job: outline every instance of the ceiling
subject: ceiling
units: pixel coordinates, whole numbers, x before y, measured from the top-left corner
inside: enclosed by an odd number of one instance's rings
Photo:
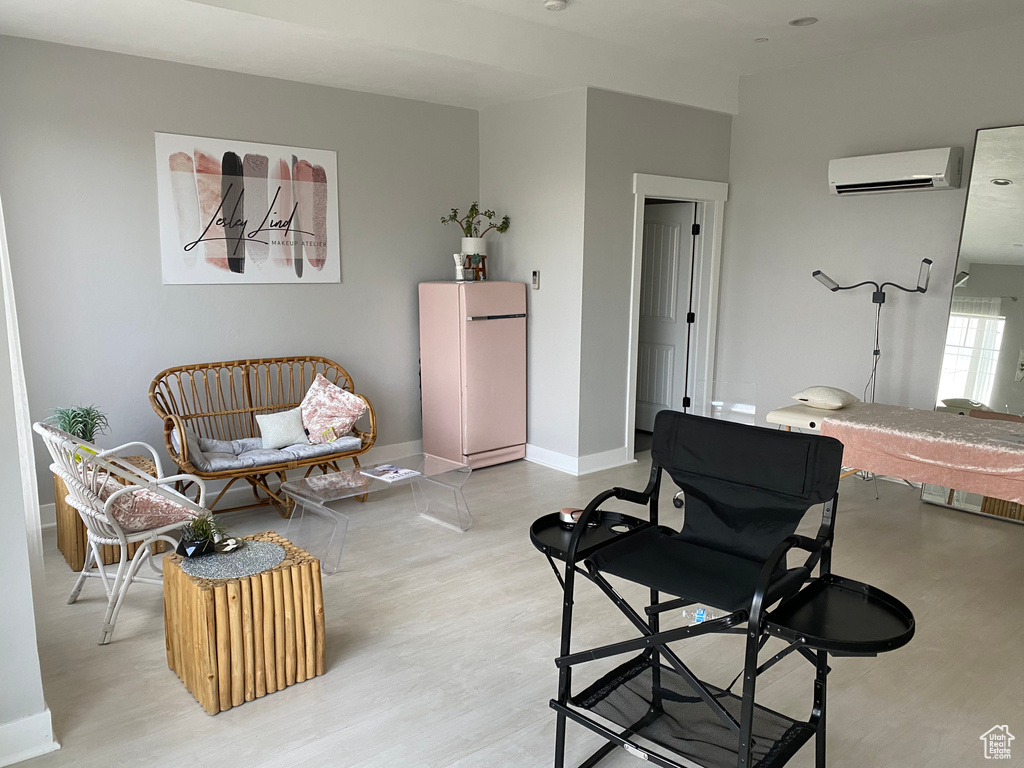
[[[1024,126],[979,130],[972,168],[960,250],[959,269],[969,270],[969,265],[979,263],[1024,265]],[[992,184],[993,179],[1010,180],[1010,185]]]
[[[649,0],[570,0],[564,12],[547,11],[539,0],[134,0],[0,0],[0,33],[260,75],[473,108],[592,86],[726,112],[737,112],[739,76],[912,41],[1024,21],[1024,0]],[[815,26],[789,27],[789,20],[810,15],[821,19]]]

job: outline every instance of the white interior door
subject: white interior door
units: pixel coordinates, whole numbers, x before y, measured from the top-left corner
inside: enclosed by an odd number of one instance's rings
[[[687,314],[689,309],[692,249],[691,229],[694,219],[694,203],[645,204],[643,238],[637,371],[636,429],[653,432],[654,417],[660,410],[681,408],[684,394],[687,356]]]

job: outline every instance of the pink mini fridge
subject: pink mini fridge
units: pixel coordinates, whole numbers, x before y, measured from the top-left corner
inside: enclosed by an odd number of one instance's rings
[[[462,462],[475,468],[524,458],[526,437],[526,287],[524,283],[493,281],[472,282],[432,282],[419,284],[421,391],[424,453]]]

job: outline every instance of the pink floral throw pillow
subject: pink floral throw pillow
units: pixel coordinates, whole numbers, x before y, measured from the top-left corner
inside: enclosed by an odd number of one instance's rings
[[[361,398],[337,386],[318,373],[314,381],[300,404],[303,425],[307,431],[310,441],[316,444],[329,443],[350,433],[356,421],[366,411],[366,404]]]

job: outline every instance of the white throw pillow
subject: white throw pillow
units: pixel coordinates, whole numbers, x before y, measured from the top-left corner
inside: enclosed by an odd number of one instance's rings
[[[286,411],[256,416],[264,449],[277,449],[297,444],[310,442],[303,427],[300,407]]]
[[[859,402],[859,398],[841,389],[827,386],[811,386],[793,395],[792,398],[811,407],[828,410],[839,410],[855,402]]]

